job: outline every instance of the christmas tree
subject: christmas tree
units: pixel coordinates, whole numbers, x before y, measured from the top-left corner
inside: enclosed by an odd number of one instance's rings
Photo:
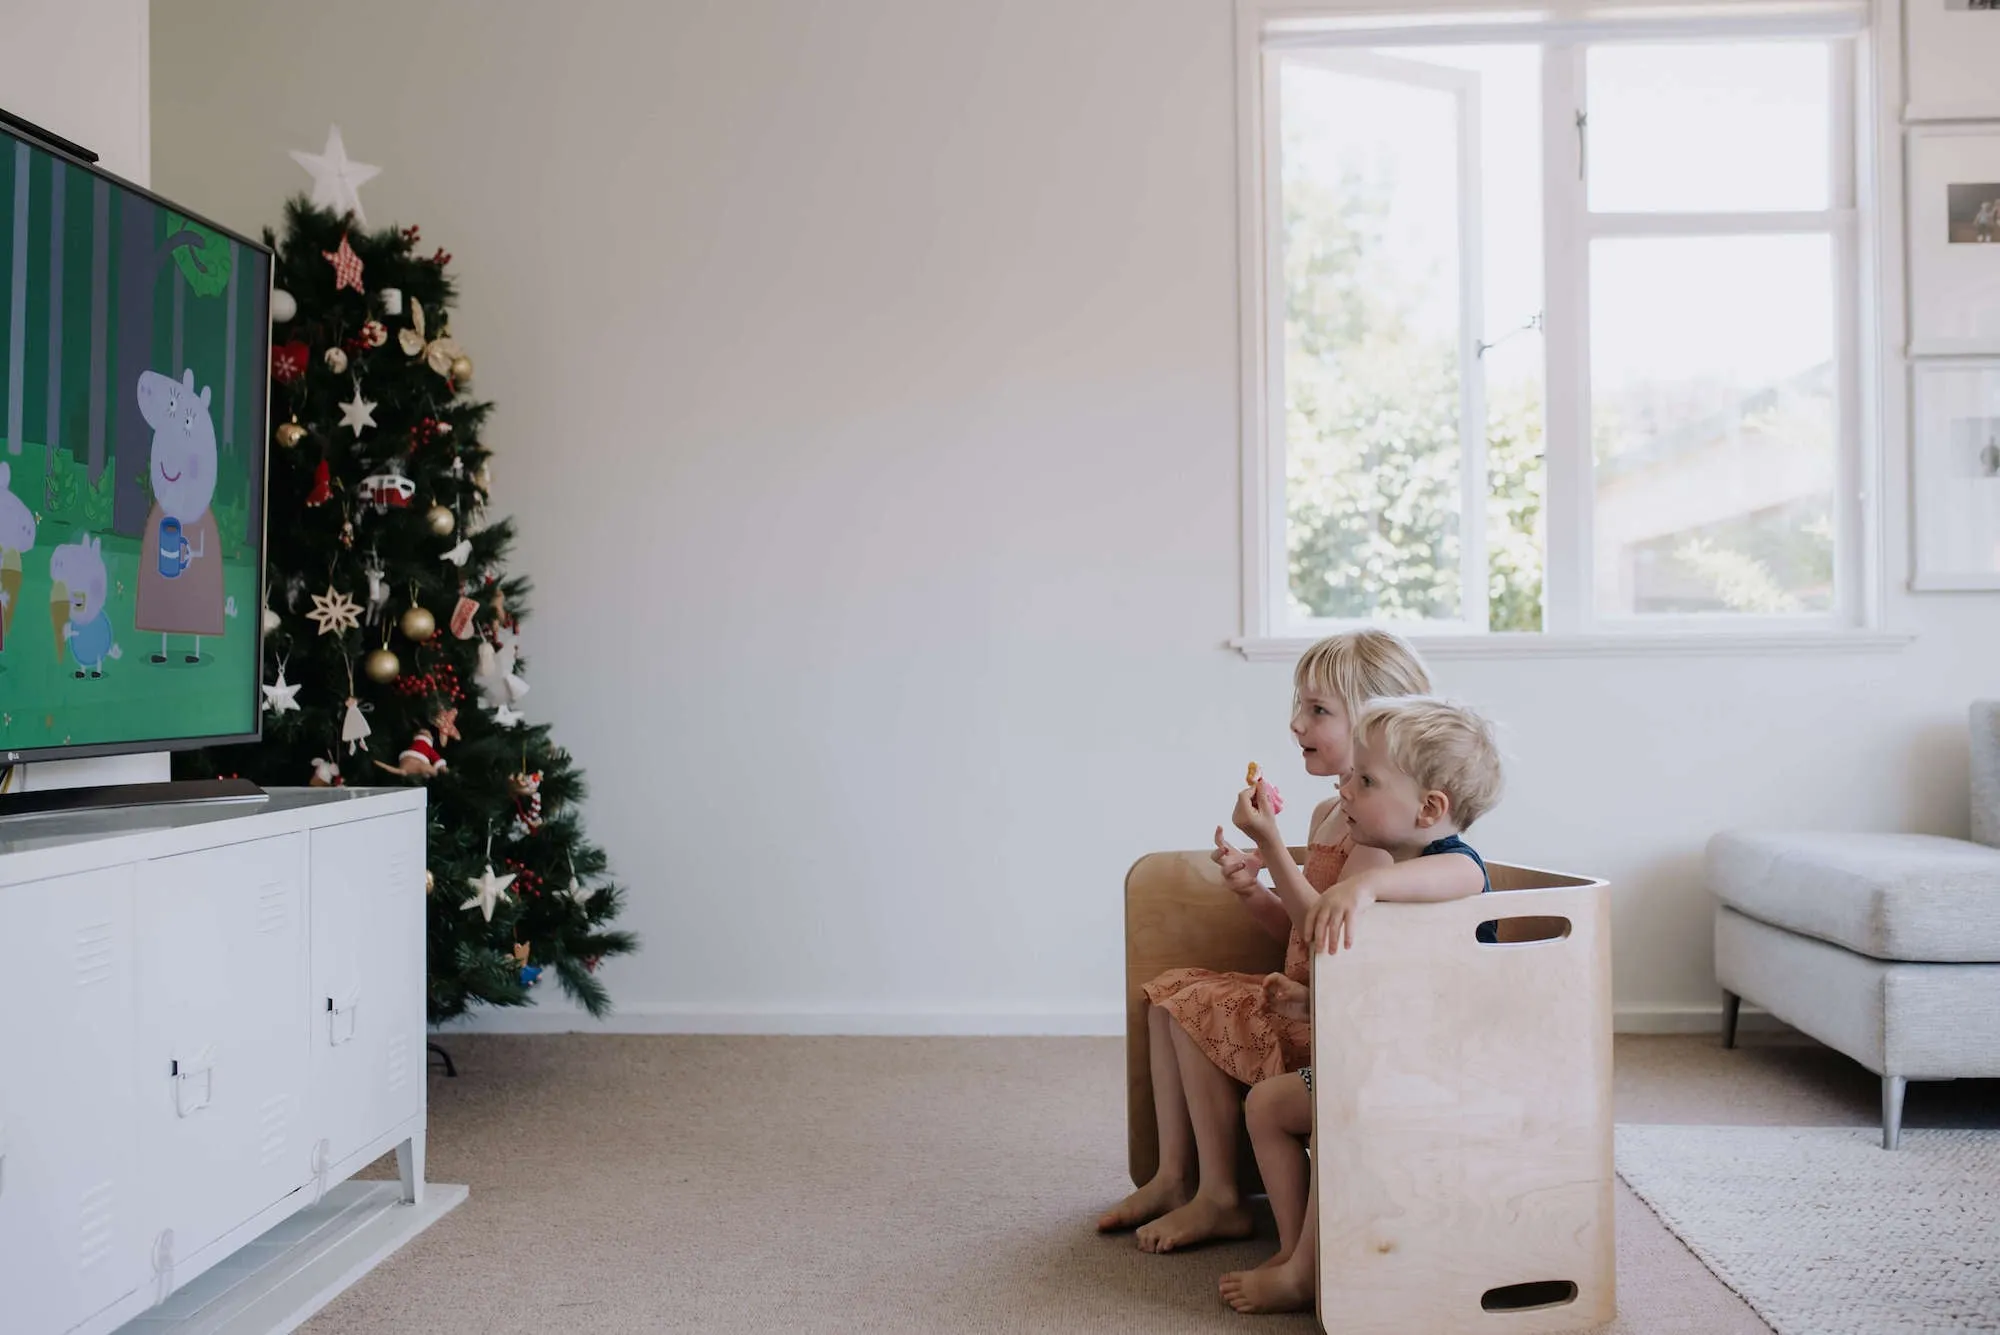
[[[594,1016],[610,1008],[596,964],[636,948],[632,934],[608,928],[621,903],[602,851],[586,841],[578,815],[584,779],[568,755],[515,709],[527,688],[517,635],[530,585],[502,568],[513,537],[512,520],[487,520],[491,454],[480,439],[492,405],[466,397],[473,364],[448,331],[455,292],[444,250],[422,256],[418,228],[366,231],[355,206],[338,213],[300,197],[287,204],[283,240],[264,232],[275,252],[271,397],[274,444],[268,469],[262,742],[187,754],[177,763],[187,775],[242,775],[266,786],[427,784],[429,1014],[435,1024],[480,1005],[528,1005],[548,973]]]

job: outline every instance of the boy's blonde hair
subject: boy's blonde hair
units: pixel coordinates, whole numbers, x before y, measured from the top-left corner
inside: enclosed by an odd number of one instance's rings
[[[1376,629],[1366,629],[1329,636],[1310,647],[1295,667],[1295,690],[1302,694],[1308,691],[1339,697],[1346,707],[1350,724],[1356,723],[1368,702],[1378,698],[1426,694],[1432,689],[1427,671],[1412,647],[1393,633]]]
[[[1491,726],[1483,716],[1468,707],[1427,695],[1370,701],[1354,724],[1355,743],[1377,740],[1393,764],[1415,781],[1420,791],[1440,791],[1448,796],[1450,819],[1463,831],[1496,805],[1502,793],[1502,764]]]

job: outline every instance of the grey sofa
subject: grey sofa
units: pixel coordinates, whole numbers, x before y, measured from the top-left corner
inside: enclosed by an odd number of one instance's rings
[[[1918,835],[1811,831],[1727,831],[1711,838],[1706,855],[1706,882],[1718,899],[1715,921],[1716,974],[1725,998],[1724,1044],[1733,1046],[1740,1000],[1747,999],[1783,1021],[1858,1061],[1882,1078],[1883,1147],[1897,1147],[1906,1081],[2000,1076],[2000,702],[1980,702],[1971,707],[1972,841]]]

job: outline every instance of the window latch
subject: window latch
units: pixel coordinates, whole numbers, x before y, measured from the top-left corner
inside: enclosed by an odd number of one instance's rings
[[[1587,133],[1587,113],[1579,109],[1575,114],[1575,124],[1578,140],[1578,159],[1579,181],[1586,180]]]

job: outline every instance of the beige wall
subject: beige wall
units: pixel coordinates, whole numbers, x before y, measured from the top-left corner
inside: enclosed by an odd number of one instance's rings
[[[453,254],[466,299],[452,322],[496,402],[497,503],[522,523],[518,562],[541,589],[526,635],[533,716],[553,719],[593,782],[588,821],[628,882],[644,953],[607,968],[627,1027],[999,1031],[1119,1029],[1122,873],[1143,850],[1204,845],[1252,757],[1286,786],[1293,836],[1313,796],[1284,736],[1290,674],[1220,647],[1239,628],[1235,108],[1229,0],[715,0],[310,5],[160,0],[153,25],[154,155],[158,188],[241,228],[276,222],[284,195],[307,184],[284,151],[318,147],[337,121],[353,156],[385,169],[362,193],[373,222],[414,222]],[[1439,681],[1502,719],[1512,757],[1511,796],[1477,833],[1491,856],[1609,875],[1617,884],[1617,997],[1628,1027],[1707,1023],[1715,1008],[1701,847],[1722,825],[1773,824],[1964,831],[1966,703],[1993,689],[2000,604],[1977,596],[1891,600],[1891,622],[1920,638],[1895,654],[1440,662]],[[1900,481],[1890,495],[1895,584],[1904,576]],[[512,1024],[566,1023],[546,1001]]]
[[[100,168],[143,187],[150,181],[148,0],[0,0],[0,107],[98,154]],[[23,765],[16,785],[20,791],[86,785],[167,781],[171,777],[169,755],[161,753]]]
[[[149,65],[147,0],[5,0],[0,5],[0,107],[99,154],[101,168],[143,186],[149,182]]]

